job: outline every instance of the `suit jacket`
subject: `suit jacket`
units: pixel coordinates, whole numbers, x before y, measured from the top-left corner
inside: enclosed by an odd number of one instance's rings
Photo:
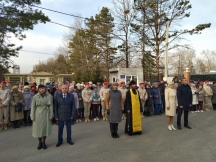
[[[183,106],[184,110],[188,111],[190,107],[191,104],[192,106],[192,94],[191,87],[189,85],[185,85],[183,84],[177,88],[177,94],[178,106]]]
[[[57,118],[61,121],[67,121],[72,119],[70,118],[74,118],[75,116],[76,109],[75,104],[74,95],[69,93],[67,93],[67,95],[65,99],[64,100],[63,95],[64,94],[60,93],[56,95],[54,103],[55,117],[56,118]]]

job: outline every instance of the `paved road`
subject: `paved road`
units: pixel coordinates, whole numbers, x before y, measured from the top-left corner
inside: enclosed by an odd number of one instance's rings
[[[53,133],[47,140],[48,150],[37,150],[36,148],[38,143],[37,139],[31,137],[31,127],[23,127],[15,130],[11,128],[7,131],[0,131],[0,162],[51,162],[60,161],[65,162],[69,161],[76,162],[126,162],[193,162],[216,162],[216,111],[210,110],[211,111],[195,114],[189,114],[189,124],[194,129],[190,130],[184,127],[182,130],[172,131],[167,130],[165,115],[145,118],[142,121],[143,135],[131,136],[124,134],[124,127],[125,121],[122,121],[119,126],[119,131],[120,139],[113,139],[110,135],[108,122],[98,121],[99,122],[80,123],[73,126],[73,140],[76,144],[72,146],[65,142],[58,148],[55,147],[57,140],[57,126],[53,125]]]

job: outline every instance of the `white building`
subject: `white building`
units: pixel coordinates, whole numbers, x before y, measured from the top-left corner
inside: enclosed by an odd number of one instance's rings
[[[143,75],[142,68],[113,68],[115,69],[110,69],[109,72],[109,82],[111,83],[115,82],[119,82],[124,81],[126,84],[128,80],[129,81],[133,80],[138,84],[143,81]]]

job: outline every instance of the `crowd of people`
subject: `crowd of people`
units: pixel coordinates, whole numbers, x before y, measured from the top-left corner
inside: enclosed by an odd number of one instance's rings
[[[66,125],[67,131],[67,142],[72,145],[74,144],[71,137],[71,126],[82,121],[86,123],[92,121],[96,122],[101,119],[110,123],[110,130],[112,138],[119,138],[118,131],[118,124],[122,119],[126,119],[125,126],[125,132],[130,135],[142,133],[141,118],[145,117],[160,115],[164,113],[167,116],[168,130],[176,130],[173,124],[173,118],[177,113],[177,128],[181,131],[181,116],[184,111],[184,127],[191,129],[188,123],[188,112],[197,113],[207,111],[211,102],[214,110],[216,110],[216,81],[209,85],[209,81],[199,81],[195,83],[184,78],[181,83],[176,76],[172,82],[157,81],[151,85],[149,81],[140,82],[138,87],[136,81],[119,82],[111,83],[98,81],[95,85],[91,82],[79,83],[71,82],[68,80],[63,83],[50,83],[37,85],[36,82],[30,85],[28,82],[24,83],[20,82],[12,86],[10,82],[1,81],[0,86],[0,131],[8,129],[8,125],[12,125],[13,129],[20,128],[20,125],[29,126],[33,123],[32,132],[33,137],[38,138],[39,142],[38,149],[46,149],[47,147],[45,143],[46,139],[52,132],[51,124],[58,124],[58,142],[55,147],[59,147],[63,141],[62,137],[64,125]]]

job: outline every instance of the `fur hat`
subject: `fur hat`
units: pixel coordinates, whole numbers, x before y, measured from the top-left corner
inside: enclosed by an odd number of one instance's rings
[[[116,82],[113,82],[112,85],[113,86],[117,86],[120,85]]]
[[[18,85],[17,87],[16,85],[12,87],[12,90],[17,89],[18,89]]]
[[[30,89],[30,87],[26,85],[25,87],[24,85],[24,89]]]
[[[130,86],[134,84],[135,84],[137,83],[133,80],[131,80],[129,84]]]

